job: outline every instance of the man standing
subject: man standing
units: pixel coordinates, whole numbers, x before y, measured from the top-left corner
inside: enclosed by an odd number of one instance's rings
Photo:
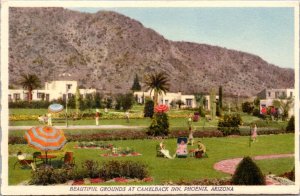
[[[96,122],[97,127],[99,124],[99,120],[100,116],[99,109],[96,109],[96,110],[95,118]]]

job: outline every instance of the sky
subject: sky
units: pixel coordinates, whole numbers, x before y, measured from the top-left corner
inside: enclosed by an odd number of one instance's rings
[[[175,41],[186,41],[209,44],[250,53],[254,54],[259,56],[268,62],[281,67],[294,68],[294,12],[293,8],[239,8],[205,8],[200,8],[67,8],[70,9],[85,12],[94,13],[101,10],[111,10],[125,15],[141,22],[145,27],[150,28],[162,35],[167,39]]]

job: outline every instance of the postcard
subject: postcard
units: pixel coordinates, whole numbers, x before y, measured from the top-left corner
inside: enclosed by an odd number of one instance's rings
[[[203,194],[299,194],[299,2],[292,1],[85,1],[1,1],[1,195],[96,195]]]

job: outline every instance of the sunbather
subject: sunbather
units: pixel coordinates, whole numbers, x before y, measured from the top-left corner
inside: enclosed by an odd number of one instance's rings
[[[160,150],[162,154],[166,157],[170,159],[174,159],[175,156],[172,157],[169,152],[169,150],[165,149],[165,144],[164,146],[163,141],[161,141],[160,144]]]

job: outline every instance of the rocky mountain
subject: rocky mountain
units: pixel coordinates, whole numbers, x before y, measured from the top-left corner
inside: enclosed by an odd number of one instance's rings
[[[100,11],[94,14],[77,12],[62,8],[10,8],[9,17],[9,84],[17,87],[21,73],[37,73],[43,82],[60,79],[71,79],[78,80],[81,86],[88,88],[93,87],[104,93],[124,93],[131,88],[136,72],[142,82],[144,74],[157,70],[165,71],[169,75],[171,86],[171,91],[175,92],[180,91],[184,93],[207,92],[212,88],[222,84],[225,94],[245,96],[251,96],[266,88],[279,88],[294,87],[294,70],[281,68],[267,62],[255,55],[216,46],[186,42],[177,42],[168,40],[154,30],[144,27],[141,23],[126,16],[110,11]],[[62,73],[70,73],[71,77],[63,78]]]

